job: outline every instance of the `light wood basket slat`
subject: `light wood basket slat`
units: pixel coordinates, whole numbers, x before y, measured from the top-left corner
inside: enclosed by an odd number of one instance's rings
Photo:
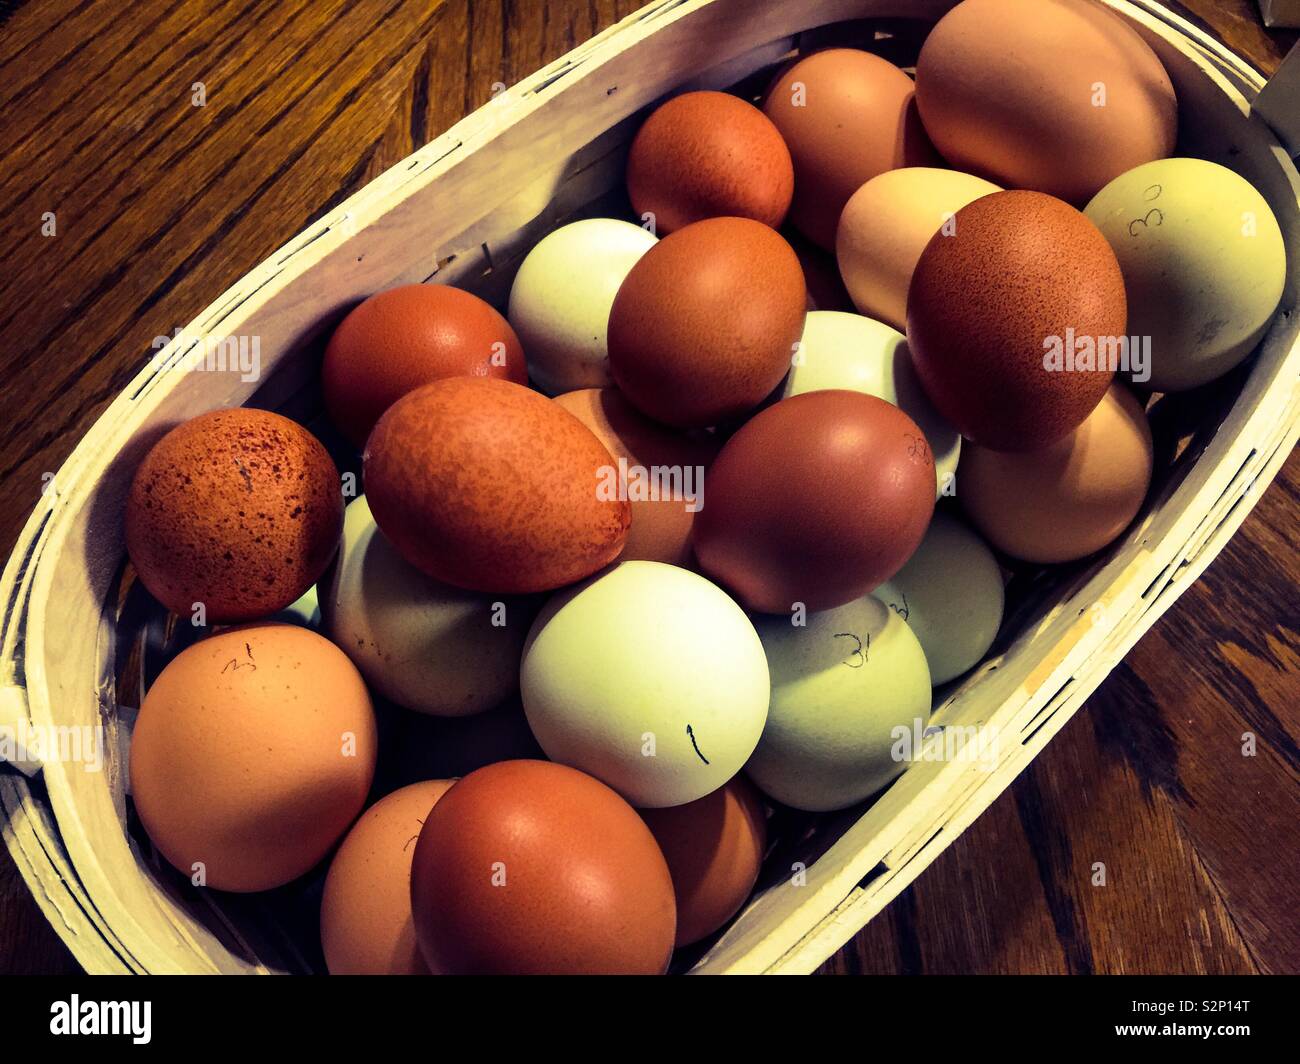
[[[147,448],[178,421],[215,408],[292,396],[316,370],[309,352],[341,310],[378,289],[431,280],[467,285],[500,302],[527,247],[562,220],[589,211],[620,183],[625,149],[642,109],[678,87],[725,87],[782,59],[807,29],[852,19],[909,17],[935,21],[956,0],[659,0],[504,93],[373,182],[230,288],[160,355],[174,364],[196,336],[255,335],[261,337],[265,385],[242,384],[231,375],[177,373],[151,366],[113,403],[76,448],[28,523],[0,581],[4,613],[3,678],[15,705],[35,726],[105,726],[111,750],[124,749],[115,700],[116,586],[123,560],[121,513],[129,476]],[[1165,62],[1179,93],[1188,150],[1230,164],[1263,191],[1283,226],[1291,269],[1282,308],[1232,406],[1212,434],[1159,491],[1122,543],[1030,614],[1006,649],[957,686],[935,711],[944,726],[978,725],[996,740],[991,761],[920,762],[866,809],[832,822],[838,834],[808,868],[803,886],[781,879],[759,894],[694,969],[705,972],[811,971],[919,874],[1029,763],[1144,632],[1220,550],[1281,465],[1300,433],[1300,281],[1300,181],[1290,159],[1248,105],[1263,82],[1247,65],[1153,0],[1105,0],[1135,25]],[[298,966],[291,949],[236,923],[212,902],[166,885],[126,832],[123,758],[114,755],[104,773],[52,761],[34,784],[12,771],[0,776],[4,840],[42,909],[85,968],[101,972],[263,972]]]

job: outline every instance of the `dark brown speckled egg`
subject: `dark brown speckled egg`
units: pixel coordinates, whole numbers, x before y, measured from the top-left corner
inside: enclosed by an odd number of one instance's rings
[[[619,496],[613,456],[589,428],[553,401],[525,387],[500,379],[461,377],[442,380],[413,391],[393,405],[377,423],[367,443],[364,470],[366,493],[376,524],[407,561],[430,576],[459,588],[502,594],[546,591],[579,580],[612,561],[623,548],[630,522],[630,503]]]
[[[250,620],[270,615],[295,601],[319,578],[335,552],[341,534],[343,505],[338,471],[323,445],[306,429],[281,415],[251,408],[235,408],[202,414],[173,428],[150,450],[135,473],[126,505],[125,532],[127,551],[143,584],[162,603],[177,614],[188,615],[202,602],[208,623]]]
[[[923,385],[938,411],[967,438],[992,450],[1023,451],[1039,449],[1071,433],[1101,401],[1115,374],[1111,344],[1126,333],[1127,303],[1120,267],[1104,235],[1081,213],[1059,199],[1037,192],[1016,190],[988,194],[958,211],[951,223],[931,238],[916,267],[908,293],[907,333],[913,360]]]

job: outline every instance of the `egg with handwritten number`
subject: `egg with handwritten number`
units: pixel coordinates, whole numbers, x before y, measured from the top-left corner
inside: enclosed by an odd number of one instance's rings
[[[655,808],[689,803],[723,786],[742,766],[757,744],[767,713],[768,669],[759,638],[744,611],[718,587],[693,572],[660,562],[628,560],[552,597],[541,611],[526,642],[520,676],[521,692],[529,723],[548,758],[594,775],[636,806]]]
[[[932,708],[930,674],[920,643],[902,618],[873,596],[865,596],[836,609],[806,615],[804,626],[792,622],[798,618],[770,616],[758,619],[757,627],[771,669],[771,704],[763,736],[747,766],[747,774],[771,799],[808,812],[842,809],[872,795],[901,774],[908,765],[915,736],[924,732]]]
[[[1248,356],[1266,332],[1282,296],[1286,272],[1286,249],[1278,222],[1265,198],[1240,175],[1218,164],[1197,158],[1163,159],[1137,167],[1112,180],[1089,203],[1084,213],[1102,231],[1117,256],[1128,296],[1128,334],[1150,338],[1150,380],[1141,366],[1132,378],[1155,391],[1177,391],[1197,387],[1225,374]]]

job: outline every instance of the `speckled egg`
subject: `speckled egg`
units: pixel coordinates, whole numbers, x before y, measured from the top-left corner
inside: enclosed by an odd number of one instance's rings
[[[627,500],[601,497],[601,480],[614,461],[608,450],[582,422],[551,400],[524,387],[502,380],[463,377],[446,379],[410,393],[391,407],[373,430],[365,451],[364,472],[367,498],[377,526],[408,562],[431,577],[464,589],[507,594],[548,590],[579,580],[612,561],[622,551],[631,519]]]
[[[983,196],[955,213],[953,223],[932,236],[916,267],[909,290],[907,336],[920,381],[937,409],[964,437],[989,448],[1012,451],[1038,449],[1069,434],[1095,408],[1115,375],[1114,344],[1125,336],[1127,305],[1121,269],[1106,239],[1084,215],[1059,199],[1031,191],[1005,191]]]
[[[790,154],[777,128],[758,108],[734,95],[715,91],[695,91],[676,96],[658,107],[641,127],[633,141],[628,158],[627,185],[634,212],[644,220],[653,220],[657,233],[664,235],[706,218],[724,216],[746,217],[776,228],[782,221],[792,201],[794,177]]]
[[[201,603],[208,623],[255,619],[272,614],[298,599],[321,575],[337,548],[342,524],[343,502],[337,468],[320,442],[299,424],[277,414],[252,408],[236,408],[203,414],[172,429],[145,455],[132,480],[125,511],[125,544],[138,576],[154,597],[177,614],[191,615]]]

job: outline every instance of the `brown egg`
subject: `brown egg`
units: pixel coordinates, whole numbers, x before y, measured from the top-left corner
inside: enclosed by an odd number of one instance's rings
[[[369,808],[356,822],[333,857],[323,890],[320,927],[323,951],[330,974],[418,975],[430,973],[416,943],[410,897],[410,870],[416,842],[430,810],[452,785],[453,780],[432,780],[412,784],[392,793]]]
[[[631,144],[627,170],[627,186],[633,208],[638,216],[653,215],[656,230],[661,236],[708,217],[731,216],[749,218],[772,227],[780,225],[790,205],[794,179],[790,154],[775,126],[757,107],[735,96],[714,90],[683,93],[659,106],[644,123]]]
[[[201,602],[208,623],[256,619],[276,612],[296,600],[319,578],[337,549],[342,527],[343,503],[338,471],[322,444],[298,424],[273,412],[235,407],[198,416],[172,429],[150,450],[134,474],[125,510],[125,544],[138,576],[154,597],[175,613],[189,615]]]
[[[265,891],[299,878],[324,858],[363,807],[373,777],[377,743],[375,718],[363,679],[343,652],[316,633],[293,624],[246,625],[217,633],[185,649],[164,669],[145,695],[132,735],[129,762],[132,799],[146,832],[164,858],[197,885],[233,892]]]
[[[678,428],[703,428],[745,415],[767,397],[789,370],[805,317],[806,291],[798,260],[788,243],[768,226],[744,218],[717,218],[698,222],[664,238],[636,263],[620,288],[609,318],[608,341],[612,378],[633,405],[652,418]]]
[[[627,501],[600,498],[601,473],[615,463],[611,454],[584,424],[551,400],[524,387],[498,379],[462,377],[445,379],[408,394],[385,413],[368,439],[364,462],[366,495],[376,524],[407,561],[434,578],[465,589],[505,594],[550,590],[583,578],[616,558],[623,547],[631,515]]]
[[[935,407],[962,435],[975,442],[999,450],[1035,450],[1065,436],[1083,421],[1104,395],[1114,375],[1114,363],[1099,368],[1098,349],[1125,335],[1127,304],[1120,267],[1106,239],[1083,214],[1058,199],[1031,191],[1004,191],[984,196],[957,211],[952,225],[931,238],[914,271],[908,295],[907,334],[914,364]]]
[[[760,612],[785,613],[801,603],[810,612],[836,607],[867,594],[897,572],[920,543],[933,513],[935,476],[932,455],[922,432],[904,412],[875,396],[842,390],[819,390],[784,399],[753,417],[726,443],[710,470],[706,502],[694,525],[694,549],[702,571],[732,591],[747,608]]]
[[[555,402],[574,415],[594,433],[616,459],[625,461],[627,472],[622,489],[631,502],[631,526],[619,560],[650,560],[685,566],[691,563],[690,535],[695,515],[703,502],[703,475],[718,449],[711,440],[688,436],[665,428],[638,412],[616,388],[578,390],[556,397]]]
[[[496,377],[527,385],[527,371],[521,345],[508,321],[485,301],[468,292],[442,284],[412,284],[372,295],[349,313],[337,327],[327,346],[322,371],[323,396],[331,420],[356,446],[363,446],[371,429],[388,407],[410,391],[437,380],[458,376]]]
[[[795,185],[789,220],[822,248],[833,252],[839,216],[848,199],[862,184],[884,171],[900,167],[934,165],[939,162],[916,113],[913,82],[902,70],[876,55],[855,49],[833,48],[811,54],[783,72],[768,92],[762,108],[784,137],[794,163]]]
[[[732,918],[750,895],[757,880],[766,847],[766,821],[763,806],[756,790],[743,776],[736,776],[725,786],[700,799],[681,806],[640,811],[659,845],[671,871],[677,906],[677,947],[699,941],[720,928]]]
[[[1032,16],[1023,0],[964,0],[941,19],[928,36],[917,61],[916,98],[924,125],[935,145],[955,169],[973,172],[1004,186],[1042,191],[1081,206],[1111,180],[1138,165],[1173,154],[1177,130],[1177,102],[1172,84],[1159,59],[1134,28],[1115,12],[1091,0],[1034,0]]]
[[[1152,435],[1143,408],[1130,392],[1116,383],[1081,425],[1066,437],[1041,450],[1025,453],[1006,453],[975,446],[963,449],[957,495],[976,526],[995,547],[1013,557],[1038,564],[1077,560],[1103,548],[1124,532],[1142,505],[1151,481],[1153,461]]]
[[[419,946],[431,969],[452,974],[661,974],[668,966],[675,935],[675,906],[672,880],[660,848],[636,811],[607,786],[574,769],[543,761],[510,761],[489,766],[465,776],[433,807],[417,842],[411,873],[412,907]]]

